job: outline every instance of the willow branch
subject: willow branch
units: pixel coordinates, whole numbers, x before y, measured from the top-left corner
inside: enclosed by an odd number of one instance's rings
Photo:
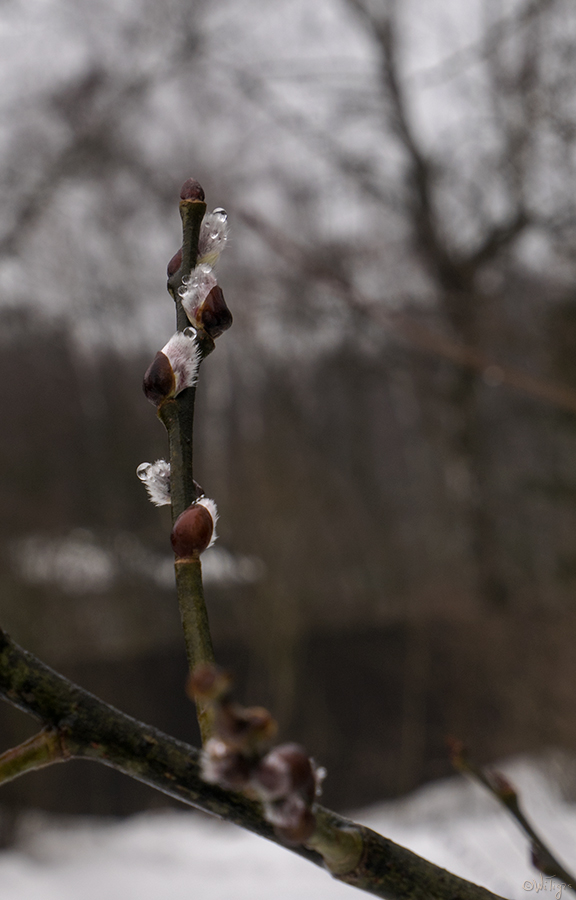
[[[193,436],[195,387],[186,388],[175,397],[162,402],[157,413],[166,428],[169,440],[171,505],[173,522],[198,497],[193,476]],[[189,667],[192,672],[198,664],[214,662],[214,654],[202,584],[201,564],[199,558],[183,563],[179,561],[175,564],[177,593]],[[202,189],[198,186],[197,197],[182,199],[180,203],[183,235],[180,267],[169,277],[168,289],[176,304],[177,329],[182,332],[190,324],[180,301],[179,289],[196,266],[200,228],[206,209]],[[196,707],[203,743],[210,736],[212,718],[203,703],[199,702]],[[213,343],[208,336],[199,334],[201,355],[206,356],[213,348]]]
[[[204,782],[200,775],[198,750],[126,715],[59,675],[13,642],[5,632],[0,629],[0,696],[42,722],[50,734],[58,735],[59,754],[44,754],[42,764],[73,758],[91,759],[120,771],[194,807],[231,822],[281,845],[286,846],[263,816],[259,804],[241,795]],[[287,849],[328,870],[337,879],[387,900],[503,900],[489,891],[451,874],[368,829],[323,808],[316,809],[318,825],[307,845],[289,845]],[[11,775],[24,774],[25,766]]]

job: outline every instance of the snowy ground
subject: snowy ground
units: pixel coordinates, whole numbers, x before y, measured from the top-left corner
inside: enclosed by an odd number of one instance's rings
[[[200,814],[183,810],[141,814],[123,821],[110,822],[49,817],[31,813],[22,818],[17,847],[0,853],[0,900],[174,900],[335,900],[362,896],[356,890],[331,880],[325,872],[275,845]],[[529,866],[526,844],[514,825],[488,795],[459,777],[426,787],[403,801],[385,803],[362,811],[354,816],[401,844],[455,872],[484,885],[508,898],[525,898],[541,889],[540,876]],[[576,805],[565,803],[549,762],[544,766],[522,760],[501,767],[521,791],[524,804],[537,828],[569,866],[576,867]],[[565,896],[559,884],[543,881],[548,898]]]

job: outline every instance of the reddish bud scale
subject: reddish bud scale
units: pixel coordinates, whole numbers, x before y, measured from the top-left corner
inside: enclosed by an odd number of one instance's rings
[[[180,268],[182,263],[182,247],[177,252],[171,259],[168,264],[167,269],[167,275],[170,279]]]
[[[296,744],[284,744],[273,749],[259,763],[253,775],[253,784],[264,796],[271,800],[278,799],[293,793],[298,793],[308,806],[314,802],[316,794],[316,780],[313,765],[303,748]]]
[[[202,304],[197,314],[199,322],[207,333],[214,339],[218,337],[232,325],[233,321],[232,315],[225,301],[223,293],[220,287],[217,284],[210,292]]]
[[[157,406],[165,400],[174,394],[176,386],[175,376],[172,367],[168,358],[162,351],[158,351],[144,376],[143,387],[144,392],[148,400]]]
[[[205,201],[205,193],[198,181],[193,178],[189,178],[184,183],[181,189],[180,196],[181,200]]]
[[[204,551],[210,543],[214,528],[214,523],[210,512],[201,504],[193,503],[179,515],[174,524],[171,535],[171,542],[173,550],[177,559],[182,559],[198,555]]]

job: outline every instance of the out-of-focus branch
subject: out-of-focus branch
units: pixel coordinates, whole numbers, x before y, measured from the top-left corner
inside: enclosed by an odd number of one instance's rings
[[[376,321],[381,325],[383,333],[406,342],[412,347],[435,356],[446,359],[458,366],[480,373],[491,386],[509,387],[535,399],[576,414],[576,390],[563,384],[535,377],[514,367],[499,363],[481,351],[424,324],[409,314],[387,311],[384,302],[379,306],[358,292],[331,267],[322,265],[316,254],[312,260],[306,250],[277,228],[251,212],[239,211],[238,216],[261,237],[266,244],[283,258],[297,266],[299,272],[330,285],[356,310],[369,320]]]
[[[540,13],[546,6],[550,6],[556,0],[530,0],[524,7],[498,19],[489,26],[480,40],[474,41],[451,53],[440,61],[417,71],[412,77],[416,81],[435,85],[446,81],[459,75],[465,66],[473,63],[480,59],[491,61],[494,54],[509,36],[516,33],[536,15]]]
[[[532,863],[538,870],[548,877],[562,880],[565,886],[571,888],[576,894],[576,876],[570,873],[556,858],[543,840],[533,827],[521,807],[517,791],[501,773],[495,772],[488,772],[477,766],[470,758],[466,750],[459,741],[451,741],[450,746],[453,765],[459,771],[469,776],[486,788],[511,815],[530,842]]]
[[[97,167],[101,171],[126,170],[133,174],[135,169],[144,167],[117,137],[116,130],[129,109],[152,88],[173,77],[175,73],[181,74],[194,58],[192,51],[197,49],[198,34],[189,15],[185,15],[175,33],[177,39],[170,53],[165,54],[165,64],[114,81],[104,68],[96,64],[75,82],[57,90],[47,98],[47,105],[63,119],[70,133],[68,140],[54,156],[46,162],[44,169],[22,194],[18,202],[12,227],[0,240],[0,257],[17,253],[26,240],[28,232],[59,191],[63,181],[80,171],[84,173]],[[144,179],[149,189],[155,173],[146,171]]]
[[[227,820],[286,847],[263,816],[259,804],[239,794],[205,782],[200,776],[199,751],[129,717],[63,678],[14,643],[4,631],[0,630],[0,696],[33,716],[56,733],[66,758],[91,759],[116,769],[190,805]],[[307,846],[296,844],[286,848],[325,868],[338,880],[388,900],[497,900],[497,895],[447,872],[370,830],[325,809],[317,808],[318,825]]]
[[[522,202],[521,191],[516,191],[513,210],[508,222],[490,225],[480,245],[467,252],[457,251],[452,247],[435,210],[434,197],[434,186],[437,179],[436,164],[421,148],[410,119],[399,70],[397,55],[397,43],[392,11],[373,13],[363,0],[348,0],[348,4],[356,11],[373,36],[380,51],[380,63],[381,79],[387,104],[386,124],[391,128],[405,152],[406,164],[406,208],[412,228],[416,248],[440,287],[449,293],[455,291],[461,293],[460,304],[465,303],[478,267],[492,259],[515,240],[528,224],[529,219]]]

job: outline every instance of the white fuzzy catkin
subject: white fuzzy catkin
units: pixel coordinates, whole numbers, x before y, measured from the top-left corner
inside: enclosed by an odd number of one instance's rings
[[[213,523],[213,530],[211,540],[206,549],[212,547],[217,538],[216,529],[216,524],[219,517],[215,501],[207,497],[203,497],[196,501],[197,505],[202,505],[207,509],[211,516]]]
[[[183,390],[196,384],[201,358],[196,336],[190,328],[182,332],[176,332],[162,349],[162,353],[168,358],[175,376],[175,396]]]
[[[216,263],[227,242],[228,236],[228,224],[226,211],[222,208],[218,208],[204,217],[200,230],[198,252],[198,264],[207,264],[213,267]]]
[[[207,297],[210,292],[217,284],[217,280],[210,265],[206,264],[202,264],[197,266],[192,272],[189,278],[185,280],[179,291],[182,306],[191,322],[194,323],[197,311]]]
[[[152,463],[145,462],[139,465],[137,469],[137,477],[142,481],[145,486],[151,501],[154,505],[159,506],[167,505],[171,503],[170,488],[170,466],[168,462],[163,459],[159,459]]]

